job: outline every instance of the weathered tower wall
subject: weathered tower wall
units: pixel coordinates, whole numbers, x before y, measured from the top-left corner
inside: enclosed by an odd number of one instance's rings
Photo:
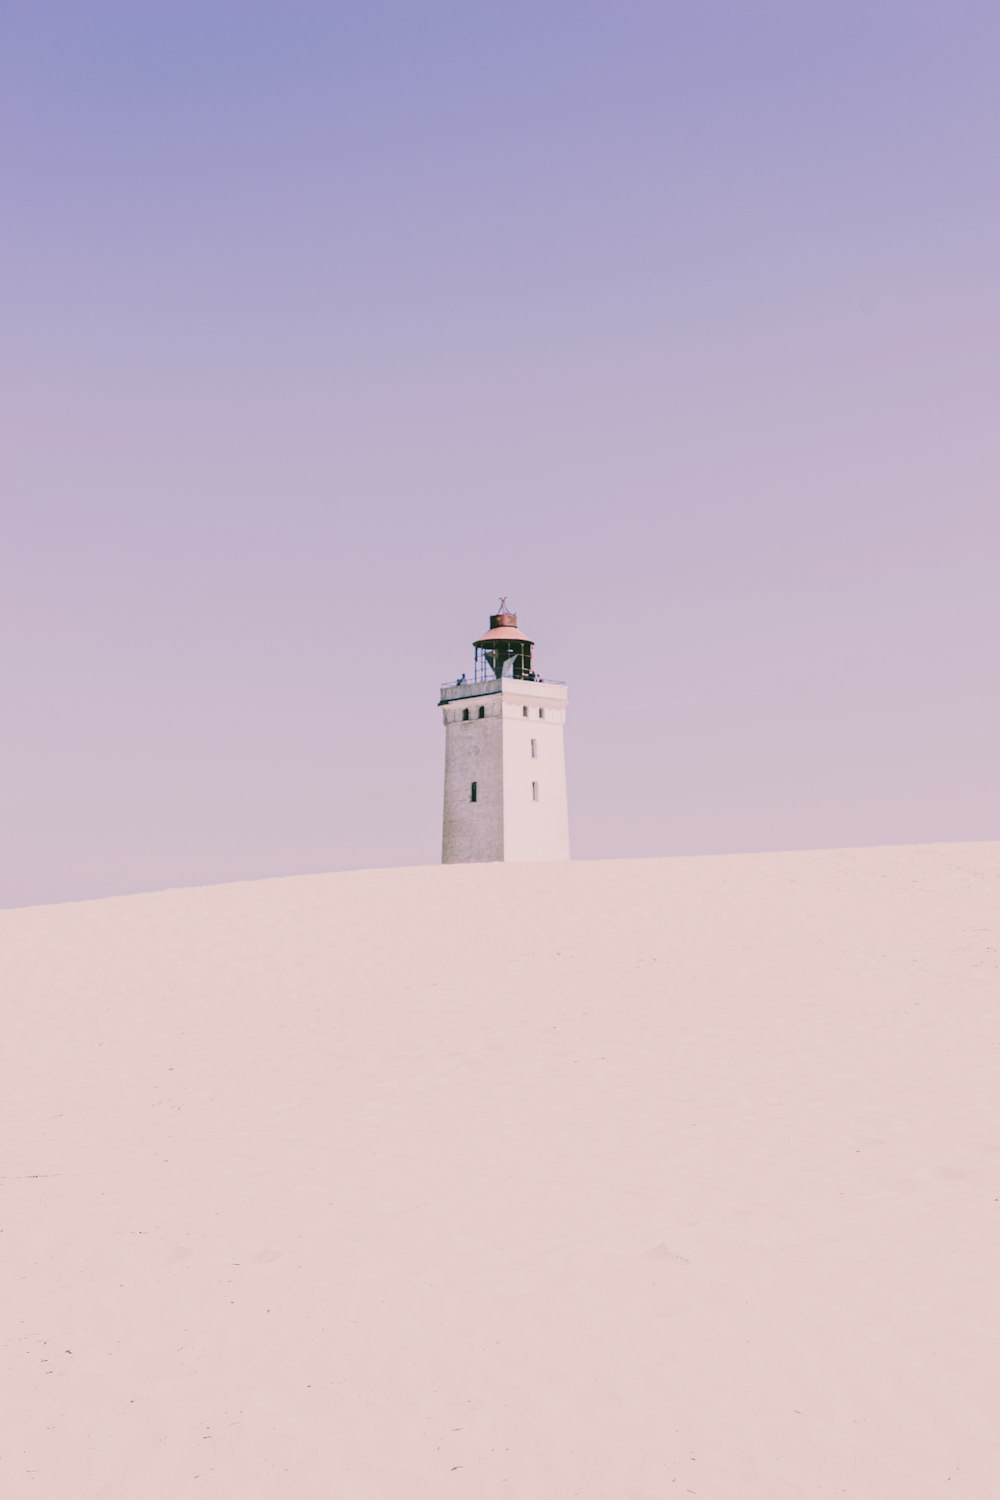
[[[442,861],[448,863],[503,861],[503,731],[500,681],[461,685],[441,691],[446,735],[443,841]],[[472,785],[476,784],[476,802],[472,801]]]

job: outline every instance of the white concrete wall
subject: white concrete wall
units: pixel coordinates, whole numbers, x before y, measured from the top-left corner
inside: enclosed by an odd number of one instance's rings
[[[503,694],[504,859],[508,861],[564,860],[570,858],[564,744],[566,689],[563,685],[541,683],[521,684],[514,682]],[[533,796],[533,783],[538,785],[537,801]],[[531,755],[531,741],[535,741],[536,755]]]
[[[503,680],[444,688],[441,701],[447,731],[442,862],[523,861],[561,860],[570,858],[564,743],[567,691],[564,685]],[[477,803],[470,802],[471,781],[477,781]],[[538,783],[538,800],[533,797],[532,784]],[[468,722],[461,717],[464,708],[470,709]],[[531,740],[535,740],[537,754],[531,756]],[[481,705],[486,717],[477,716]]]

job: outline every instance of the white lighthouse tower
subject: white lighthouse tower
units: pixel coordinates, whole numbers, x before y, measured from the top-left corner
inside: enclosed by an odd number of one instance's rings
[[[490,630],[474,644],[474,678],[443,685],[440,699],[446,731],[446,753],[442,858],[444,863],[563,860],[570,858],[564,750],[564,728],[567,699],[566,684],[543,680],[533,668],[533,643],[517,627],[517,618],[501,599],[499,612],[490,618]]]

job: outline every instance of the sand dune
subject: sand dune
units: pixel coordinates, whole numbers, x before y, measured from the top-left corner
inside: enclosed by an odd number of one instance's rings
[[[998,1084],[1000,845],[977,844],[678,860],[388,870],[215,887],[0,914],[5,1036],[0,1202],[4,1285],[2,1495],[56,1500],[436,1499],[609,1500],[989,1497],[1000,1494],[1000,1090]]]

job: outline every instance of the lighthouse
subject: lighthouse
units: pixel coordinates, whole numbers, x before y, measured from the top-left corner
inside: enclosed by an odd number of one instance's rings
[[[534,667],[534,644],[518,627],[517,617],[501,599],[499,611],[490,617],[490,629],[474,643],[473,677],[443,685],[440,698],[446,733],[443,841],[443,863],[551,861],[570,858],[564,748],[564,729],[567,701],[567,685],[542,678]]]

